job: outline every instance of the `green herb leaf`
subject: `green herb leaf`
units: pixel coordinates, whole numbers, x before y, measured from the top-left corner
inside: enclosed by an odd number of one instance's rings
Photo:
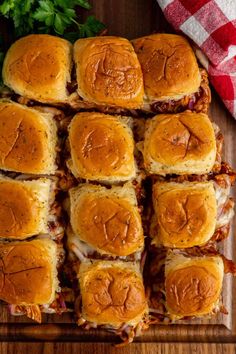
[[[81,25],[80,31],[81,33],[81,37],[91,37],[96,35],[104,29],[105,29],[105,25],[99,21],[93,16],[88,16],[88,17],[85,23]]]
[[[77,6],[75,5],[80,6],[86,9],[91,9],[91,6],[87,0],[74,0],[74,1],[72,0],[72,5]]]
[[[4,51],[3,50],[3,39],[4,38],[0,37],[0,86],[4,85],[3,84],[2,77],[2,67],[5,55]]]
[[[89,16],[86,21],[87,22],[81,24],[77,22],[76,10],[77,6],[87,9],[92,8],[88,0],[4,0],[0,1],[0,14],[13,21],[15,30],[15,39],[30,33],[48,33],[65,37],[74,41],[75,40],[81,37],[93,36],[99,33],[105,26],[93,16]]]
[[[0,6],[0,13],[1,13],[6,16],[7,15],[8,15],[11,9],[14,8],[14,0],[5,0]]]

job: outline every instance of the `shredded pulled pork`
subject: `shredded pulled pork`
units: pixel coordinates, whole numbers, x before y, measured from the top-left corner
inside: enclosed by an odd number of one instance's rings
[[[41,305],[40,308],[42,312],[50,314],[55,313],[60,314],[60,315],[65,312],[68,312],[68,309],[65,301],[65,297],[63,292],[59,292],[61,293],[56,293],[56,296],[54,301],[50,304]]]
[[[64,222],[62,216],[62,206],[57,202],[59,201],[54,201],[52,205],[50,210],[50,214],[48,216],[48,226],[50,235],[53,239],[57,241],[61,241],[64,235]]]
[[[40,307],[39,305],[20,305],[10,304],[12,305],[8,305],[9,311],[11,315],[15,315],[16,316],[21,315],[25,315],[29,318],[39,323],[43,322],[42,321],[42,317]]]
[[[221,255],[222,259],[224,263],[224,271],[227,275],[229,273],[233,275],[234,276],[236,276],[236,265],[233,261],[226,258],[225,256]]]
[[[212,124],[213,126],[216,139],[216,158],[215,163],[213,167],[213,172],[215,173],[219,172],[221,168],[222,158],[222,151],[224,139],[223,135],[220,130],[218,126],[213,122]]]
[[[82,307],[81,296],[79,295],[76,300],[75,303],[75,311],[78,317],[77,320],[77,325],[81,327],[86,330],[88,330],[96,328],[104,329],[115,334],[115,335],[119,336],[122,341],[122,342],[116,345],[116,347],[122,347],[129,344],[129,343],[133,342],[134,338],[141,335],[143,331],[149,328],[150,320],[149,315],[145,314],[143,318],[137,325],[133,326],[125,323],[120,326],[121,327],[116,328],[110,325],[99,325],[95,322],[90,322],[83,318],[82,313]]]
[[[8,305],[8,308],[11,315],[18,316],[25,315],[29,318],[39,323],[43,322],[42,321],[42,313],[53,314],[58,313],[56,314],[61,314],[65,312],[69,312],[73,310],[68,309],[66,302],[68,298],[69,295],[71,299],[71,289],[63,289],[62,292],[56,294],[55,300],[50,304],[38,305],[20,305],[12,304]]]
[[[182,98],[178,100],[159,101],[153,102],[147,110],[156,113],[178,113],[188,109],[192,111],[201,112],[207,113],[208,108],[211,101],[211,94],[208,79],[208,75],[205,69],[200,69],[201,77],[201,83],[198,92],[191,95],[187,95]]]

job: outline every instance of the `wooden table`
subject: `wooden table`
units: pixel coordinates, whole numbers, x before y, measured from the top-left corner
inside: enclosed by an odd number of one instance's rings
[[[4,342],[0,343],[0,353],[15,354],[39,353],[44,354],[54,353],[59,354],[76,354],[80,353],[87,354],[114,354],[112,353],[127,354],[129,353],[138,354],[144,353],[149,354],[210,353],[218,354],[223,353],[236,353],[236,331],[235,324],[233,324],[232,333],[225,334],[216,325],[210,334],[204,325],[195,326],[187,330],[180,326],[175,330],[174,334],[168,334],[168,328],[160,330],[156,330],[150,335],[145,336],[129,346],[121,348],[116,348],[106,341],[110,341],[105,335],[98,340],[99,336],[94,337],[87,333],[86,336],[86,341],[80,337],[81,343],[55,342],[24,343],[16,342]],[[166,22],[155,0],[89,0],[93,5],[92,13],[107,25],[109,35],[116,35],[126,37],[130,39],[158,31],[172,32],[171,28]],[[225,109],[219,98],[214,93],[213,102],[211,108],[211,114],[215,121],[219,124],[222,131],[226,138],[225,154],[232,164],[233,158],[233,145],[236,134],[236,123],[230,115]],[[88,12],[81,12],[81,18],[87,17]],[[234,292],[236,295],[236,284],[234,284]],[[234,247],[233,240],[230,245]],[[236,309],[231,310],[236,313]]]

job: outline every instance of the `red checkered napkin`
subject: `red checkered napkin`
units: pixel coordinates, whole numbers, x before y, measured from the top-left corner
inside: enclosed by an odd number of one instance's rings
[[[235,119],[236,117],[236,0],[157,0],[164,13],[166,18],[177,31],[181,31],[190,38],[201,50],[196,50],[196,54],[204,67],[207,69],[210,81]]]

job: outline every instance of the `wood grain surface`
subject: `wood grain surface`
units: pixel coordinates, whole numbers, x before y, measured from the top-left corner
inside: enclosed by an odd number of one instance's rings
[[[201,325],[203,324],[189,325],[157,326],[148,331],[144,336],[137,338],[136,342],[127,347],[116,348],[111,344],[115,338],[108,333],[101,331],[95,331],[83,332],[73,324],[70,316],[45,316],[45,320],[49,324],[36,325],[26,318],[15,318],[8,315],[6,310],[0,311],[0,354],[25,354],[29,353],[36,354],[66,353],[101,354],[113,353],[126,354],[130,353],[135,354],[159,354],[206,353],[210,354],[231,353],[236,353],[236,299],[230,295],[236,294],[236,282],[228,276],[224,290],[224,295],[230,314],[216,324]],[[89,0],[94,5],[90,12],[82,12],[78,15],[84,19],[89,13],[93,14],[107,25],[109,35],[120,35],[130,39],[158,31],[172,32],[171,28],[166,22],[155,0]],[[236,136],[236,123],[224,107],[217,95],[213,92],[213,100],[210,111],[212,117],[220,127],[225,137],[226,143],[224,149],[226,159],[236,168],[236,151],[234,147]],[[236,244],[232,234],[230,239],[222,244],[226,257],[233,258],[235,254]],[[5,322],[11,322],[13,326],[6,326]],[[34,341],[34,343],[21,343],[24,341]],[[233,225],[232,230],[236,229]]]
[[[236,354],[236,344],[213,344],[203,343],[201,344],[197,343],[193,344],[185,343],[179,344],[173,343],[169,344],[163,343],[162,344],[156,343],[139,343],[141,344],[134,343],[128,347],[117,348],[108,343],[81,343],[77,344],[67,343],[54,343],[47,342],[43,343],[34,343],[33,345],[28,343],[0,343],[0,353],[9,354]]]

